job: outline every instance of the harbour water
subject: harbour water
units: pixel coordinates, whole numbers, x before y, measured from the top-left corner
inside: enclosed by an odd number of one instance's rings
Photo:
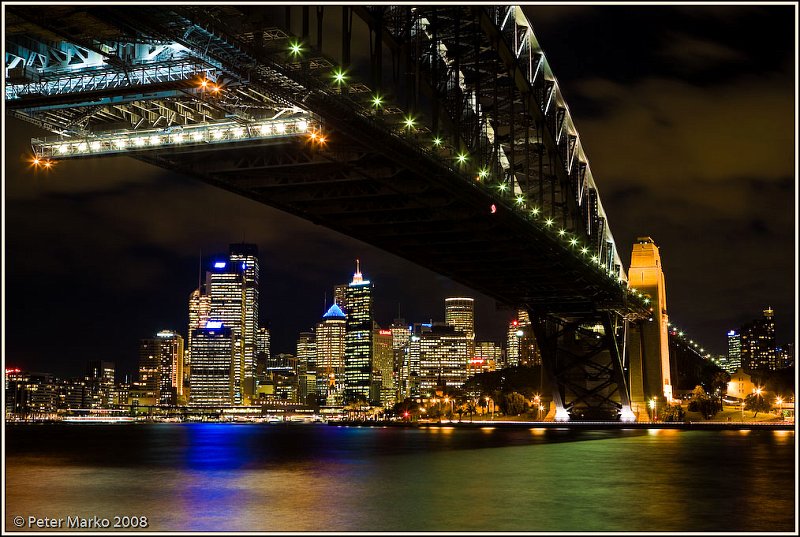
[[[27,530],[29,517],[56,519],[70,517],[146,517],[148,531],[649,531],[795,532],[795,440],[793,431],[578,430],[336,427],[324,425],[225,424],[213,423],[88,425],[86,424],[6,425],[6,531]],[[14,525],[15,516],[25,519],[24,526]]]

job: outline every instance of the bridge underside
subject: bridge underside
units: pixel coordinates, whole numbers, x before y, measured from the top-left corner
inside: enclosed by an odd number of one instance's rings
[[[8,6],[9,18],[6,103],[8,112],[61,136],[57,142],[39,144],[53,155],[71,158],[116,151],[196,178],[322,225],[408,259],[509,305],[529,309],[558,408],[577,418],[624,412],[630,401],[620,349],[624,337],[623,318],[647,318],[649,307],[626,289],[623,271],[585,155],[557,83],[523,13],[513,6],[363,6],[340,8],[341,24],[333,42],[323,39],[323,8],[316,9],[317,39],[311,39],[309,8],[152,6],[146,8],[57,6],[45,13],[38,7]],[[283,118],[296,116],[326,135],[325,144],[305,135],[297,122],[286,132]],[[92,67],[76,69],[75,57]],[[339,64],[353,77],[346,83]],[[363,30],[353,30],[354,14]]]

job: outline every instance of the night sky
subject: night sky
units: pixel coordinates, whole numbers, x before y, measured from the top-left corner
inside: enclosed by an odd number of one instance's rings
[[[794,341],[796,300],[795,273],[796,235],[794,6],[527,6],[534,28],[569,105],[625,265],[629,263],[631,245],[638,236],[650,235],[660,248],[666,275],[668,313],[672,321],[713,353],[725,353],[725,332],[757,317],[766,305],[775,308],[778,344]],[[476,297],[477,338],[501,340],[512,312],[496,308],[495,301],[397,257],[244,198],[127,157],[62,162],[50,173],[33,173],[28,164],[31,137],[47,135],[33,126],[5,117],[5,293],[5,364],[29,370],[80,376],[88,360],[115,360],[119,372],[134,372],[139,339],[169,327],[186,335],[189,293],[197,287],[199,254],[225,253],[230,242],[258,243],[261,256],[261,318],[273,331],[273,352],[294,352],[297,333],[316,324],[334,284],[349,282],[359,257],[365,277],[375,282],[377,321],[387,325],[399,312],[410,323],[444,320],[443,298],[461,293]]]

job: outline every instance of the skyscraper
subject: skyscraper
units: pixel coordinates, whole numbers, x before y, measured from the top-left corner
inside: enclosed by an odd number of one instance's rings
[[[373,296],[372,298],[373,284],[368,280],[364,280],[360,268],[360,263],[357,259],[357,266],[352,282],[347,286],[346,295],[347,312],[345,343],[345,400],[354,401],[360,398],[369,401],[372,377]]]
[[[517,313],[517,317],[510,322],[507,330],[506,353],[506,358],[504,366],[511,367],[522,365],[533,365],[541,362],[536,360],[537,354],[532,328],[528,312],[524,309],[519,309]]]
[[[773,370],[778,369],[778,360],[776,350],[774,314],[772,308],[768,307],[763,312],[763,317],[755,320],[741,328],[741,359],[742,367],[749,370],[769,369]]]
[[[467,378],[467,339],[463,332],[457,331],[451,326],[436,323],[429,330],[422,332],[419,337],[419,389],[422,396],[433,396],[438,389],[461,388]]]
[[[445,299],[445,323],[464,333],[467,339],[467,348],[468,360],[472,360],[475,352],[474,310],[474,299],[469,297],[452,297]]]
[[[235,349],[239,336],[232,330],[224,326],[221,321],[209,320],[204,328],[195,329],[193,333],[193,352],[189,404],[193,406],[227,406],[235,403],[234,391]]]
[[[156,333],[159,349],[159,387],[158,400],[160,405],[176,405],[183,396],[184,376],[184,341],[182,335],[170,330],[163,330]]]
[[[408,362],[408,353],[411,334],[411,327],[407,325],[404,319],[400,318],[394,320],[390,328],[392,335],[392,344],[394,363],[393,369],[396,375],[396,389],[398,400],[402,400],[410,395],[408,379],[409,375]]]
[[[298,363],[299,398],[300,402],[305,403],[309,400],[309,396],[313,396],[316,403],[316,373],[317,351],[316,335],[313,330],[300,333],[298,338],[296,355]]]
[[[391,330],[381,329],[376,324],[373,333],[373,347],[372,352],[373,374],[372,381],[373,391],[370,399],[374,401],[379,401],[382,406],[388,407],[394,404],[397,398],[395,387],[393,340]]]
[[[199,287],[190,294],[189,303],[189,321],[184,361],[184,370],[187,380],[190,374],[191,362],[191,356],[192,334],[194,330],[204,327],[210,315],[211,309],[211,296],[205,292],[202,282]]]
[[[211,297],[211,318],[222,323],[225,328],[231,331],[231,338],[233,342],[234,364],[234,382],[233,386],[234,404],[240,404],[244,402],[243,386],[245,373],[245,364],[243,344],[243,337],[246,313],[246,301],[245,270],[240,262],[235,262],[217,259],[212,262],[207,277],[209,293]]]
[[[258,248],[255,244],[238,243],[229,245],[229,263],[240,265],[244,279],[244,288],[242,320],[242,379],[243,393],[245,400],[255,394],[255,360],[257,352],[257,345],[256,338],[259,322],[259,271]]]
[[[159,405],[166,406],[178,404],[178,398],[183,396],[184,376],[184,341],[182,335],[170,330],[162,330],[156,334],[155,338],[142,339],[140,343],[139,362],[139,387],[146,391],[148,398],[152,397]]]
[[[342,406],[345,386],[345,368],[344,364],[346,324],[346,315],[335,302],[323,316],[322,321],[317,325],[316,334],[317,364],[317,393],[319,403],[330,406]]]
[[[497,369],[502,359],[502,348],[491,341],[481,341],[476,342],[474,359],[470,361],[470,369],[467,373],[471,376],[480,373],[493,371]]]
[[[271,349],[271,339],[269,329],[266,327],[261,327],[257,330],[256,337],[256,375],[257,383],[261,383],[267,381],[266,371],[267,365],[270,359]]]
[[[727,334],[728,347],[727,358],[727,373],[733,373],[742,365],[741,356],[741,336],[736,330],[730,330]]]

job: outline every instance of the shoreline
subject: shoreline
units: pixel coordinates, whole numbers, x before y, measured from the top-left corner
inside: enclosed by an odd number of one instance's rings
[[[638,422],[598,422],[584,421],[562,422],[506,421],[442,422],[416,422],[410,423],[386,421],[382,422],[348,420],[350,421],[328,422],[330,426],[365,427],[399,427],[422,428],[453,428],[476,429],[563,429],[587,430],[600,429],[666,429],[689,430],[768,430],[795,431],[795,424],[788,422]]]

